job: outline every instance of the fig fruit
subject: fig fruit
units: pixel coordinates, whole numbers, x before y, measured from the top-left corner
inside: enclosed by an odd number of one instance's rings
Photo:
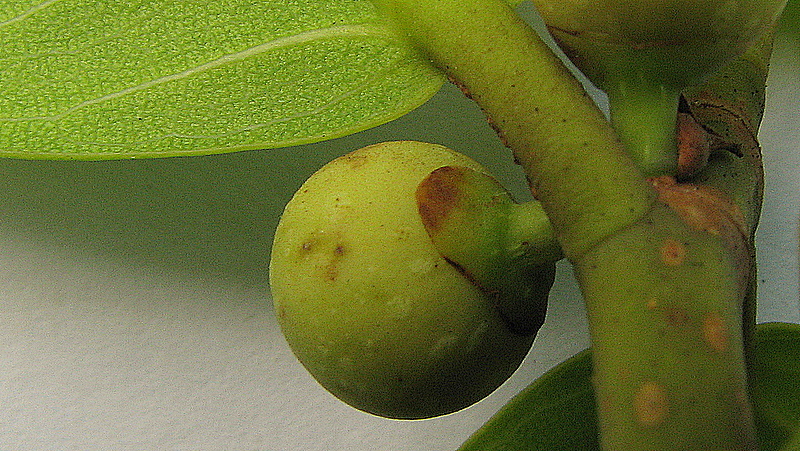
[[[787,0],[603,0],[597,1],[575,0],[534,0],[534,4],[542,16],[551,34],[568,57],[591,81],[608,94],[612,121],[639,165],[648,176],[674,175],[677,165],[675,133],[679,94],[684,88],[698,84],[740,55],[754,42],[773,29]]]
[[[515,371],[531,347],[535,335],[515,333],[497,309],[491,294],[482,290],[438,253],[421,221],[415,197],[416,188],[425,177],[440,166],[455,165],[483,171],[477,162],[444,147],[405,140],[369,146],[334,160],[310,177],[286,206],[275,235],[270,266],[270,282],[277,318],[290,348],[317,381],[338,398],[356,408],[380,416],[402,419],[421,419],[450,413],[471,405],[491,393]]]

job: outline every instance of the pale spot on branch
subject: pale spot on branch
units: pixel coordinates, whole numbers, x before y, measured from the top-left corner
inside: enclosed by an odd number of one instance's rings
[[[651,381],[646,381],[639,389],[636,394],[634,401],[634,412],[637,420],[642,426],[653,427],[662,423],[669,413],[668,400],[665,391],[658,383]]]

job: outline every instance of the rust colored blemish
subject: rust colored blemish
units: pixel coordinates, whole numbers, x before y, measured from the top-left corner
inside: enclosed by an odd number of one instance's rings
[[[634,398],[634,413],[639,424],[648,427],[653,427],[657,426],[663,422],[667,416],[669,411],[668,400],[664,390],[658,383],[651,381],[647,381],[641,385]]]
[[[326,279],[332,282],[338,278],[339,272],[338,265],[345,253],[345,248],[342,244],[338,244],[334,246],[332,253],[332,257],[325,267],[325,273]]]
[[[660,257],[662,262],[667,266],[676,266],[680,265],[685,261],[687,252],[686,247],[680,242],[672,238],[668,238],[663,243],[660,249]]]
[[[446,166],[435,170],[424,179],[417,188],[416,197],[419,215],[426,229],[430,235],[436,234],[447,220],[451,212],[458,204],[463,195],[461,184],[464,168]]]
[[[718,352],[723,352],[728,348],[729,338],[726,326],[722,317],[718,312],[712,312],[707,314],[703,322],[703,335],[705,343],[712,349]]]
[[[335,282],[338,277],[338,268],[334,265],[332,264],[326,268],[325,275],[326,279],[331,282]]]
[[[752,245],[749,237],[750,233],[744,216],[736,203],[722,191],[711,187],[687,183],[679,183],[672,177],[664,176],[651,179],[650,182],[658,194],[659,200],[669,206],[683,221],[687,226],[720,238],[723,242],[736,266],[739,277],[740,288],[743,292],[749,280],[752,260]]]
[[[736,204],[723,192],[711,187],[687,183],[678,183],[673,177],[663,176],[650,179],[651,184],[657,191],[659,199],[675,211],[690,227],[730,239],[746,239],[747,231],[744,215]]]
[[[314,269],[315,273],[320,275],[325,280],[333,282],[338,278],[339,272],[339,264],[348,252],[348,248],[338,237],[328,236],[323,233],[313,233],[298,246],[298,251],[296,254],[296,258],[305,265]]]
[[[345,164],[351,169],[358,169],[365,165],[369,161],[370,157],[369,153],[362,151],[365,149],[360,149],[338,157],[336,160]]]
[[[659,199],[676,212],[689,227],[721,238],[725,243],[735,261],[742,263],[740,273],[744,279],[749,273],[749,265],[751,252],[748,227],[744,216],[738,206],[723,192],[711,187],[687,183],[680,184],[672,177],[664,176],[651,179],[651,183],[658,193]]]
[[[645,303],[646,307],[650,310],[655,310],[658,306],[658,302],[656,298],[649,298]]]

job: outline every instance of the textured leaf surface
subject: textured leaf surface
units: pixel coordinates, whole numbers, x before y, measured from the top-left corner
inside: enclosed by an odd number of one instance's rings
[[[591,352],[587,350],[564,362],[538,379],[514,398],[467,441],[458,451],[516,451],[599,450],[597,420],[591,381]],[[752,396],[762,451],[800,451],[800,353],[800,324],[769,323],[757,326],[755,337],[756,351],[752,369]]]
[[[443,83],[442,75],[383,23],[369,0],[213,0],[176,1],[0,0],[0,156],[31,158],[121,158],[202,154],[293,145],[338,137],[375,126],[405,114],[431,97]]]

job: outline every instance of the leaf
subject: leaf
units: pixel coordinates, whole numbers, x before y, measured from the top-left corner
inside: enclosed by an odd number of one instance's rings
[[[761,450],[800,449],[800,394],[800,325],[784,323],[769,323],[758,326],[755,338],[755,351],[753,359],[753,382],[751,392],[754,406],[756,422],[761,443]]]
[[[790,36],[794,39],[800,39],[800,0],[789,0],[781,18],[779,32]]]
[[[597,440],[597,419],[591,382],[591,354],[589,350],[585,350],[550,370],[517,395],[467,441],[458,451],[565,451],[600,450]]]
[[[516,451],[599,450],[597,420],[591,381],[591,350],[585,350],[549,371],[516,396],[462,445],[459,451]],[[751,370],[752,381],[751,392],[761,451],[800,451],[800,378],[800,324],[768,323],[756,326],[755,353]]]
[[[429,99],[443,84],[443,76],[380,18],[370,0],[206,0],[178,1],[0,0],[0,157],[101,159],[206,154],[294,145],[334,138],[382,124],[405,114]]]

